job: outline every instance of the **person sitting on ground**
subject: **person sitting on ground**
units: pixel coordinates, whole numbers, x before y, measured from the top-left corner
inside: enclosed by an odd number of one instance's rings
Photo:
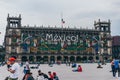
[[[101,61],[99,59],[97,68],[103,68],[101,65]]]
[[[38,70],[38,76],[37,77],[42,74],[45,80],[48,80],[49,78],[47,74],[41,72],[41,70]]]
[[[82,68],[81,65],[78,65],[78,72],[82,72]]]
[[[74,68],[78,65],[75,63],[74,63],[72,64],[72,68]]]
[[[49,80],[53,80],[54,76],[52,75],[51,71],[48,72],[49,78]]]
[[[37,70],[40,66],[40,65],[38,62],[37,66]]]
[[[31,72],[29,71],[27,71],[22,80],[34,80],[34,79]]]
[[[82,72],[82,68],[81,65],[78,65],[78,68],[75,70],[71,70],[74,72]]]
[[[40,71],[42,70],[38,70],[38,77],[39,75],[39,74],[43,73]]]
[[[39,73],[38,71],[38,75],[36,80],[45,80],[43,73]]]
[[[53,80],[59,80],[58,75],[57,77],[56,72],[53,72],[53,76],[54,76]]]
[[[27,79],[28,80],[34,80],[33,75],[32,77],[32,73],[29,73],[29,75]]]
[[[29,68],[34,69],[38,69],[39,68],[37,64],[36,66],[32,66]]]
[[[98,68],[103,68],[99,63],[97,67]]]
[[[45,80],[49,80],[49,78],[47,74],[43,73],[44,78]]]

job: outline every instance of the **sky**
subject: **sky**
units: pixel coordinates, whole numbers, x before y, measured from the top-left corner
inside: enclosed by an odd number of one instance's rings
[[[5,31],[7,23],[7,16],[9,12],[10,16],[19,16],[20,13],[22,17],[22,26],[28,25],[32,26],[37,25],[35,26],[40,26],[42,25],[48,27],[46,26],[50,26],[55,27],[53,26],[61,27],[61,13],[62,15],[63,20],[64,18],[65,23],[64,27],[68,27],[69,26],[71,28],[77,27],[78,28],[82,27],[83,28],[93,28],[94,26],[94,21],[98,21],[98,19],[101,19],[101,21],[108,21],[109,18],[111,21],[111,36],[120,35],[120,30],[119,32],[120,26],[120,0],[0,0],[0,33],[1,31],[0,38],[0,44],[2,44],[4,40]]]

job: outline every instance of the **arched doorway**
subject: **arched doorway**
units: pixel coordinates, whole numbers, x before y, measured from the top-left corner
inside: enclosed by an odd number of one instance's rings
[[[27,57],[28,56],[22,56],[21,59],[22,62],[26,62],[28,60]]]
[[[64,60],[63,58],[64,62],[68,62],[68,56],[64,56],[64,58],[63,56]]]
[[[91,56],[87,59],[91,62],[93,62],[93,57]]]
[[[87,59],[91,61],[92,59],[93,61],[93,57],[91,56]]]
[[[57,61],[62,61],[62,56],[57,56]]]
[[[48,56],[44,56],[43,58],[44,62],[48,62]]]
[[[106,57],[104,57],[104,60],[107,61],[109,59]]]
[[[83,62],[87,62],[87,56],[83,56],[82,60]]]
[[[50,62],[55,62],[55,56],[50,56]]]
[[[29,56],[29,60],[30,62],[34,62],[34,58],[35,60],[34,56]]]
[[[40,56],[36,56],[36,62],[40,62],[42,59],[42,57]]]
[[[99,60],[99,58],[100,57],[96,56],[96,60]]]
[[[73,56],[70,57],[70,62],[75,62],[75,57]]]
[[[77,62],[80,62],[82,60],[80,56],[77,56],[76,59]]]

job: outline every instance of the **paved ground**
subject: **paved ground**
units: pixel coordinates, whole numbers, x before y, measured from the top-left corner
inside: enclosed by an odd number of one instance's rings
[[[54,67],[48,67],[48,65],[44,64],[45,65],[41,65],[39,69],[43,70],[42,71],[42,72],[47,73],[48,71],[52,71],[53,73],[53,71],[57,72],[58,76],[59,76],[60,80],[118,80],[117,78],[113,78],[112,75],[111,71],[110,73],[109,71],[111,70],[110,65],[111,64],[103,65],[103,69],[98,69],[96,68],[97,64],[81,64],[83,68],[83,72],[82,73],[80,72],[72,72],[72,69],[74,68],[69,67],[64,64],[59,66],[58,65],[54,65]],[[7,72],[7,69],[5,65],[4,67],[0,67],[0,75],[1,73],[0,78],[0,80],[4,80],[4,79],[8,74],[9,76],[9,72]],[[37,73],[38,69],[35,69],[30,72],[33,72],[33,76],[36,77],[37,75]],[[23,76],[23,68],[21,68],[20,72],[21,70],[20,79],[18,80],[23,80],[21,79]]]

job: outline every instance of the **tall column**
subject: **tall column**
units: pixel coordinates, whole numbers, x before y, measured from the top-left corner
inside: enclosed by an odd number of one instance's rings
[[[94,54],[93,59],[96,63],[97,59],[96,61],[96,56]]]
[[[48,62],[50,62],[50,56],[48,56]]]
[[[27,58],[29,62],[29,55],[27,55]]]
[[[57,62],[57,56],[55,56],[55,62]]]
[[[9,56],[8,53],[5,57],[5,61],[8,61]]]
[[[17,56],[19,61],[21,61],[21,56],[19,55]]]
[[[60,57],[62,57],[61,61],[64,62],[64,60],[63,56]]]
[[[36,56],[34,54],[34,62],[36,62]]]
[[[68,62],[70,62],[70,56],[68,56]]]
[[[75,58],[75,63],[77,61],[76,57],[78,56],[74,56]]]

